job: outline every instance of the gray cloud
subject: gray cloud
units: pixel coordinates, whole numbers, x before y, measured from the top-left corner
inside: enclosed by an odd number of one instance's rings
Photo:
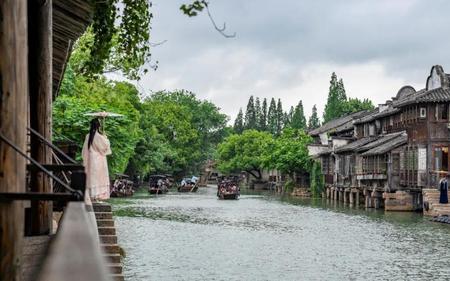
[[[193,18],[188,18],[179,12],[179,6],[188,0],[177,1],[154,0],[153,42],[168,40],[165,44],[153,49],[153,59],[159,61],[159,69],[143,78],[140,83],[146,91],[183,88],[196,92],[200,98],[209,99],[233,116],[240,107],[245,107],[249,94],[264,97],[281,97],[287,106],[294,105],[302,98],[308,113],[314,103],[322,107],[326,100],[329,76],[335,70],[344,80],[349,96],[368,97],[379,103],[394,95],[403,84],[411,84],[418,88],[423,87],[430,68],[433,64],[440,64],[450,72],[450,41],[447,30],[450,1],[364,0],[335,1],[327,0],[306,1],[294,0],[210,0],[211,10],[218,24],[226,20],[229,32],[238,32],[235,39],[225,39],[214,30],[205,13]]]

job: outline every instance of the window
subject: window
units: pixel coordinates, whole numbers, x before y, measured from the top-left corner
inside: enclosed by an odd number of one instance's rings
[[[420,107],[420,118],[426,118],[426,108],[424,107]]]
[[[439,104],[438,107],[439,120],[447,120],[448,118],[448,105],[446,104]]]
[[[435,148],[435,170],[440,171],[448,171],[448,147],[437,147],[439,148]]]

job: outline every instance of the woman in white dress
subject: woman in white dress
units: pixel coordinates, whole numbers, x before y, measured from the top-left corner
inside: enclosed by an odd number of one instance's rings
[[[107,160],[106,156],[111,154],[110,143],[107,137],[100,132],[100,121],[96,118],[91,121],[89,134],[86,136],[82,152],[83,164],[85,168],[86,176],[86,195],[90,195],[91,199],[96,200],[104,200],[109,198],[110,194],[110,184]]]

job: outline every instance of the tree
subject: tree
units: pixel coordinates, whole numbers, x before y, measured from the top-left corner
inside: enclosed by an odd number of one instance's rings
[[[256,129],[256,114],[254,101],[254,97],[252,96],[250,96],[247,106],[245,116],[244,128],[247,130],[250,129]]]
[[[306,128],[306,119],[304,115],[304,110],[303,106],[302,101],[299,101],[294,111],[293,118],[292,117],[291,127],[294,129],[300,129],[305,130]]]
[[[323,118],[325,123],[331,120],[342,116],[345,114],[346,102],[347,102],[346,97],[345,91],[342,79],[338,81],[335,73],[333,72],[331,77],[327,102],[325,107]]]
[[[374,109],[374,106],[372,102],[368,99],[361,100],[357,98],[349,98],[346,104],[345,112],[346,114],[350,114],[356,112],[358,112],[364,110],[370,110]]]
[[[294,172],[310,171],[311,159],[308,153],[308,149],[307,147],[312,141],[310,136],[302,130],[293,129],[289,128],[285,128],[280,136],[274,140],[273,144],[269,152],[265,154],[264,163],[264,167],[271,169],[276,169],[289,175],[293,180]]]
[[[220,171],[224,173],[246,171],[257,179],[262,179],[262,172],[263,164],[272,142],[273,142],[272,136],[268,133],[254,130],[246,130],[240,135],[232,135],[228,137],[218,146],[217,153],[217,166]]]
[[[235,133],[240,134],[243,132],[244,128],[243,119],[243,115],[242,108],[240,108],[239,112],[236,118],[234,123],[234,127],[233,128]]]
[[[284,115],[284,114],[282,106],[281,99],[278,99],[276,111],[276,135],[280,135],[284,126],[284,121],[283,123]]]
[[[89,130],[89,126],[90,118],[84,115],[88,112],[107,111],[123,114],[124,118],[108,118],[105,122],[106,132],[110,141],[113,154],[108,157],[108,164],[111,176],[117,173],[123,173],[131,156],[133,155],[135,147],[142,135],[142,131],[139,127],[140,117],[140,113],[135,106],[139,99],[138,92],[134,86],[125,82],[115,82],[109,81],[103,78],[91,81],[82,76],[74,76],[69,64],[65,76],[62,82],[60,94],[53,104],[53,137],[56,142],[61,141],[65,142],[68,138],[73,141],[81,148],[83,144],[85,137]],[[81,161],[81,157],[79,153],[76,158]]]
[[[313,160],[313,164],[311,165],[310,176],[311,181],[310,188],[313,197],[319,197],[323,191],[324,189],[324,177],[322,173],[321,165],[319,161]]]
[[[213,158],[217,144],[221,142],[226,134],[226,127],[227,117],[219,112],[219,108],[207,101],[202,101],[196,98],[195,94],[185,91],[168,92],[164,91],[156,93],[142,103],[142,120],[141,125],[144,132],[144,137],[136,148],[135,154],[127,171],[136,171],[143,176],[151,172],[172,173],[176,176],[181,176],[188,173],[197,173],[205,160]]]
[[[256,120],[255,125],[255,129],[260,130],[262,130],[261,126],[262,110],[260,101],[259,97],[256,97],[255,104],[255,114]]]
[[[290,127],[293,120],[294,111],[295,111],[293,106],[291,106],[289,112],[286,112],[284,115],[284,123],[285,127]]]
[[[259,126],[262,131],[267,131],[267,125],[268,113],[267,100],[265,97],[262,104],[261,113],[260,123]]]
[[[320,121],[318,117],[316,105],[314,105],[312,109],[312,113],[309,119],[308,124],[308,129],[311,130],[315,129],[319,127],[320,127]]]
[[[275,100],[276,99],[272,98],[270,103],[268,111],[267,125],[268,133],[269,131],[272,135],[276,135],[277,131],[277,110]]]

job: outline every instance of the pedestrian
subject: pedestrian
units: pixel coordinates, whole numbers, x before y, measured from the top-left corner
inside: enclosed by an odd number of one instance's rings
[[[110,143],[106,135],[102,134],[100,129],[101,129],[100,122],[96,117],[91,121],[89,134],[86,135],[82,151],[83,164],[85,168],[86,176],[86,195],[89,195],[92,200],[96,201],[108,199],[110,196],[110,184],[107,160],[106,156],[111,154]]]
[[[439,188],[440,192],[440,196],[439,201],[440,204],[447,204],[448,202],[448,182],[446,178],[444,178],[440,180]]]

